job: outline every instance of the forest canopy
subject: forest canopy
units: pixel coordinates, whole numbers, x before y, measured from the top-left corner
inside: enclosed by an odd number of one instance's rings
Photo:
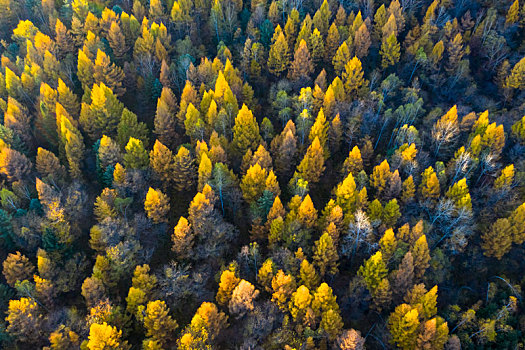
[[[93,350],[164,349],[323,350],[401,349],[405,350],[514,349],[525,348],[525,316],[523,303],[525,242],[525,0],[0,0],[0,349]]]

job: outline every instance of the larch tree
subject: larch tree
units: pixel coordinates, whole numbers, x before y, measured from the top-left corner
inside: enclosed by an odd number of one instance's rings
[[[361,61],[355,56],[345,64],[344,71],[342,75],[343,80],[346,92],[350,96],[354,98],[358,95],[360,88],[365,85],[364,74],[362,67]]]
[[[174,157],[173,172],[174,170],[173,177],[175,189],[179,191],[186,190],[194,185],[196,176],[196,171],[194,164],[194,160],[190,152],[186,147],[182,146]]]
[[[310,76],[313,72],[314,68],[311,56],[305,40],[301,40],[294,54],[294,59],[291,64],[288,74],[288,78],[294,81],[303,80],[309,80]]]
[[[325,162],[323,149],[321,145],[320,141],[318,137],[316,137],[308,148],[304,157],[300,164],[298,165],[296,174],[298,178],[304,179],[306,181],[310,184],[314,184],[318,182],[325,168],[324,163]]]
[[[162,183],[164,190],[168,187],[173,179],[173,173],[174,167],[173,154],[169,148],[164,145],[157,139],[154,145],[152,151],[150,151],[149,160],[150,166],[153,171],[155,175]]]
[[[271,73],[278,77],[282,75],[284,71],[288,68],[289,62],[289,50],[288,43],[282,31],[280,31],[276,39],[273,43],[270,48],[268,62],[268,68]]]
[[[170,206],[168,197],[159,190],[156,190],[150,187],[146,195],[146,198],[144,204],[144,208],[148,217],[155,223],[168,222],[169,220],[168,214],[170,210]]]
[[[259,126],[253,114],[244,103],[235,120],[235,124],[233,128],[233,135],[232,146],[238,154],[245,154],[248,149],[256,150],[261,140],[261,137],[259,131]]]

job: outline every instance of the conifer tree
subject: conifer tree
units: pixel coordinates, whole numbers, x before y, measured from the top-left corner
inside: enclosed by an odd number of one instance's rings
[[[121,339],[122,335],[122,331],[118,330],[117,328],[107,324],[105,321],[101,324],[95,323],[91,324],[90,329],[87,345],[86,345],[89,350],[93,350],[106,349],[110,350],[125,349],[130,349],[126,341],[122,342]]]
[[[306,286],[310,289],[314,289],[318,287],[320,280],[320,279],[313,265],[309,263],[307,259],[305,259],[301,262],[300,269],[300,275],[301,283]]]
[[[303,159],[299,165],[298,164],[296,175],[300,178],[305,180],[310,184],[314,184],[318,182],[325,168],[324,164],[325,160],[324,157],[323,150],[318,137],[316,137],[308,148],[306,153]]]
[[[235,120],[235,124],[233,128],[233,135],[232,146],[238,154],[245,154],[248,149],[255,150],[259,145],[261,138],[259,131],[259,126],[251,111],[247,107],[244,103]]]
[[[168,314],[169,310],[164,302],[159,300],[158,300],[148,302],[146,309],[144,311],[143,323],[146,330],[146,336],[152,340],[163,346],[165,346],[173,340],[174,331],[178,326],[177,322]]]
[[[97,83],[103,83],[114,92],[118,96],[122,96],[125,92],[125,88],[121,86],[124,78],[124,74],[121,68],[112,63],[108,55],[99,49],[97,52],[96,58],[94,63],[93,74],[94,81]]]
[[[81,162],[84,156],[84,148],[85,148],[82,136],[79,130],[72,124],[71,119],[67,113],[61,105],[57,103],[56,108],[56,113],[59,141],[59,150],[61,151],[61,155],[67,159],[69,173],[72,178],[80,178],[82,174],[81,171]]]
[[[141,140],[145,148],[147,148],[149,144],[149,130],[147,126],[144,122],[139,122],[136,114],[130,111],[126,108],[123,109],[120,121],[117,126],[117,135],[116,139],[121,148],[125,148],[131,136],[132,137]]]
[[[430,165],[422,174],[422,178],[421,183],[419,188],[422,198],[426,199],[434,200],[440,197],[440,186],[439,181],[435,172],[433,168]]]
[[[384,39],[381,45],[380,53],[382,58],[381,64],[383,69],[387,68],[390,66],[394,65],[399,62],[400,56],[400,44],[399,44],[395,33],[391,33],[386,39]]]
[[[355,51],[355,55],[360,59],[367,57],[369,49],[371,45],[371,40],[369,31],[366,23],[362,23],[359,28],[356,32],[354,42]]]
[[[355,98],[358,94],[360,88],[365,84],[364,75],[361,62],[355,55],[351,60],[346,63],[342,76],[347,94]]]
[[[482,247],[486,256],[491,256],[496,257],[499,261],[507,253],[510,251],[512,244],[512,228],[511,224],[507,218],[503,218],[497,220],[491,227],[489,231],[485,233],[482,237],[483,240]]]
[[[368,289],[373,293],[379,285],[382,280],[387,276],[388,270],[384,261],[381,250],[373,255],[367,260],[364,263],[360,268],[358,272],[361,277],[362,275],[366,283]]]
[[[315,244],[314,254],[313,259],[316,266],[318,267],[320,276],[324,277],[327,273],[333,276],[338,272],[338,256],[336,248],[330,235],[326,231]]]
[[[149,160],[150,166],[154,173],[156,177],[160,180],[163,185],[163,187],[165,190],[173,179],[174,162],[173,164],[173,154],[170,149],[165,146],[157,139],[149,156]]]
[[[271,73],[278,77],[288,68],[289,62],[289,50],[288,43],[282,31],[280,31],[275,42],[271,45],[269,53],[268,64],[268,68]]]
[[[33,275],[34,270],[34,266],[30,262],[27,257],[23,255],[17,250],[16,254],[10,253],[4,261],[3,264],[3,271],[2,271],[7,283],[12,287],[14,287],[17,281],[29,280]]]
[[[126,39],[119,25],[115,20],[111,24],[107,37],[109,45],[111,48],[116,59],[118,60],[122,60],[126,54],[129,48],[127,47],[125,39]]]
[[[412,309],[408,304],[402,304],[397,306],[394,312],[389,316],[388,326],[394,342],[402,349],[412,349],[416,347],[417,334],[420,324],[418,311],[416,308]]]
[[[196,175],[195,173],[194,160],[189,151],[186,147],[182,146],[177,153],[174,160],[173,170],[174,172],[173,177],[175,189],[179,191],[186,190],[193,186]]]
[[[414,261],[414,272],[416,278],[422,278],[426,270],[430,265],[429,263],[431,259],[426,237],[423,233],[416,241],[411,249],[411,253],[413,257]]]
[[[339,47],[340,43],[340,35],[336,24],[333,22],[330,27],[326,39],[325,43],[324,56],[324,62],[327,64],[332,64],[332,60],[334,57]]]
[[[236,276],[235,269],[230,268],[222,272],[220,279],[218,293],[217,291],[216,299],[219,305],[223,305],[224,306],[229,304],[232,294],[234,290],[240,282],[241,280]]]
[[[351,57],[350,51],[346,42],[345,40],[339,47],[333,57],[332,62],[334,69],[334,70],[337,75],[341,75],[341,74],[345,69],[345,67],[349,61],[350,61]]]
[[[245,176],[243,177],[240,185],[243,195],[244,199],[249,203],[253,203],[258,200],[263,193],[266,187],[266,182],[268,175],[267,169],[262,168],[259,164],[251,165],[247,171]]]
[[[168,217],[170,206],[168,197],[159,190],[156,190],[150,187],[147,193],[146,198],[144,204],[144,208],[148,217],[153,220],[154,223],[168,222],[169,218]]]
[[[510,89],[514,89],[525,90],[525,57],[523,57],[512,69],[505,81],[505,87]]]
[[[294,54],[294,59],[290,66],[288,74],[288,78],[292,80],[297,81],[301,79],[309,80],[310,76],[313,72],[314,68],[310,53],[305,40],[301,40]]]
[[[123,158],[126,168],[135,169],[146,169],[149,163],[149,159],[148,154],[143,145],[142,141],[134,138],[130,137],[128,142],[125,148],[126,152]]]

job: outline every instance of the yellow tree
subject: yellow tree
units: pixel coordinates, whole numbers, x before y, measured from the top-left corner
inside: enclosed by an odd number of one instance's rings
[[[337,250],[331,237],[327,231],[319,238],[319,240],[315,242],[315,246],[313,258],[315,264],[318,268],[321,277],[324,277],[326,273],[327,273],[333,276],[338,272],[338,255]]]
[[[355,55],[351,60],[346,63],[342,77],[344,82],[345,89],[348,94],[353,97],[356,98],[361,87],[365,84],[364,75],[361,62]]]
[[[268,60],[268,70],[277,77],[281,76],[284,71],[288,68],[289,62],[289,49],[287,40],[282,31],[278,32],[276,40],[273,43],[270,48]]]
[[[440,186],[439,181],[433,167],[429,166],[422,174],[422,178],[421,183],[419,188],[422,198],[426,200],[426,199],[435,200],[440,197]]]
[[[59,151],[61,155],[67,159],[69,167],[67,167],[72,178],[80,178],[82,174],[81,169],[81,162],[84,156],[85,148],[82,136],[79,130],[74,125],[71,120],[72,120],[63,107],[58,102],[56,105],[56,115],[59,140]]]
[[[154,223],[168,222],[169,220],[168,214],[170,209],[169,198],[159,190],[156,190],[150,187],[147,193],[146,198],[144,204],[144,208],[148,217],[148,218],[152,219]]]
[[[294,54],[294,59],[291,64],[290,69],[288,73],[288,77],[292,80],[309,79],[314,70],[313,63],[305,40],[301,40],[297,49]]]
[[[399,62],[400,56],[400,45],[398,41],[395,33],[392,33],[382,42],[380,52],[382,59],[381,64],[383,69],[387,68],[390,66],[394,65]]]
[[[512,244],[513,240],[512,233],[512,228],[511,224],[507,218],[503,218],[497,220],[491,227],[489,231],[485,233],[482,237],[482,247],[486,256],[496,257],[499,261],[507,253],[510,251]]]
[[[310,184],[314,184],[318,182],[325,168],[324,163],[325,162],[323,149],[320,142],[319,138],[316,136],[312,143],[308,148],[306,153],[303,159],[299,165],[298,165],[296,174],[298,178],[304,179]]]
[[[165,346],[173,340],[175,330],[178,326],[177,322],[168,314],[169,310],[164,301],[157,300],[148,302],[144,314],[143,323],[146,330],[146,336],[152,340],[158,342],[160,345]]]
[[[95,323],[91,324],[90,329],[87,345],[88,350],[109,350],[130,349],[126,341],[121,341],[122,335],[122,331],[118,330],[117,328],[107,324],[105,321],[101,324]]]
[[[190,188],[194,185],[196,175],[195,173],[194,160],[190,152],[186,147],[182,146],[177,153],[174,159],[173,169],[174,171],[174,181],[175,189],[179,191],[186,190]]]
[[[150,153],[150,166],[154,173],[157,178],[161,181],[164,188],[167,188],[173,178],[173,154],[170,149],[165,146],[157,139],[152,150]]]
[[[350,51],[346,42],[345,40],[339,47],[333,57],[332,62],[335,71],[337,75],[341,74],[345,68],[346,64],[350,61],[351,55],[350,56]]]
[[[235,120],[235,124],[233,128],[233,135],[232,146],[238,154],[245,154],[248,149],[256,150],[259,145],[261,138],[259,131],[259,126],[253,114],[244,103]]]

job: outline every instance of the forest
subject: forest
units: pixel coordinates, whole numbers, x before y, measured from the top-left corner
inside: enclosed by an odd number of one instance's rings
[[[525,143],[525,0],[0,0],[0,349],[12,350],[206,350],[521,349],[525,348]]]

